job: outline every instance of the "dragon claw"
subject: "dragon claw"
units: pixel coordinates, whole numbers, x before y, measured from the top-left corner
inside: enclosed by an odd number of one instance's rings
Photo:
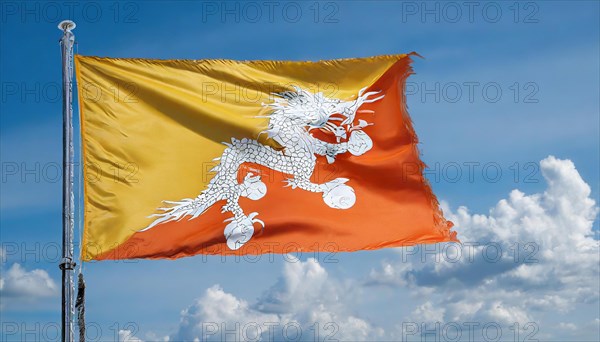
[[[344,184],[349,180],[345,178],[338,178],[334,180],[329,182],[322,185],[323,189],[323,198],[326,204],[330,207],[336,209],[349,209],[355,204],[356,200],[356,196],[353,188]]]
[[[244,197],[248,198],[252,200],[257,200],[265,196],[267,191],[267,188],[264,182],[261,181],[260,175],[254,176],[253,173],[248,173],[245,177],[243,182],[240,186],[240,195]]]
[[[292,178],[287,178],[289,179],[282,180],[287,183],[285,186],[286,187],[292,187],[292,189],[296,189],[298,187],[298,183],[296,179]]]
[[[260,230],[264,229],[265,225],[263,221],[255,218],[259,214],[254,212],[239,219],[233,218],[228,219],[224,222],[229,222],[225,228],[224,233],[225,237],[227,241],[227,245],[230,249],[235,250],[241,248],[244,244],[250,240],[254,233],[254,223],[258,223],[262,226]]]

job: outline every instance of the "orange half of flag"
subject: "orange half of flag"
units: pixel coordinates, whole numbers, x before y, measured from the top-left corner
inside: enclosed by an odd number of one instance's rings
[[[406,109],[404,85],[411,72],[410,54],[313,62],[269,61],[118,59],[79,56],[75,58],[80,109],[84,168],[84,226],[82,260],[96,260],[137,258],[175,258],[200,254],[251,254],[320,251],[356,251],[458,240],[450,222],[444,219],[437,200],[423,174],[424,165],[419,157],[417,137]]]

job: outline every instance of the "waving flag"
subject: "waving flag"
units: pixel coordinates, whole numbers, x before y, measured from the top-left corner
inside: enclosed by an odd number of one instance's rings
[[[199,254],[253,254],[307,251],[353,251],[457,240],[450,223],[444,219],[435,197],[422,173],[424,165],[419,158],[416,135],[406,109],[404,90],[405,80],[411,73],[409,54],[313,62],[269,61],[119,59],[76,56],[76,72],[81,113],[85,185],[82,259],[87,260],[135,258],[175,258]]]

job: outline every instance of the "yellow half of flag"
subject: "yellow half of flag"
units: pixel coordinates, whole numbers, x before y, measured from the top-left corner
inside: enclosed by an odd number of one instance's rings
[[[313,62],[265,61],[112,59],[76,55],[75,60],[80,109],[84,172],[84,228],[82,260],[138,258],[174,258],[199,254],[253,254],[324,250],[349,251],[457,240],[439,209],[438,203],[422,173],[424,165],[419,159],[416,136],[405,108],[404,85],[410,72],[410,54]]]

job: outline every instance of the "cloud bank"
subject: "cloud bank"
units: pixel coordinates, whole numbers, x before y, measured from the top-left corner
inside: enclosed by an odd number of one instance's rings
[[[372,339],[383,335],[383,330],[373,326],[366,321],[355,316],[347,304],[352,302],[347,296],[349,285],[340,283],[330,277],[326,271],[316,260],[311,258],[304,262],[296,259],[286,264],[281,279],[263,294],[255,303],[251,304],[226,292],[218,285],[208,288],[203,296],[182,312],[178,331],[169,338],[174,341],[187,340],[230,340],[234,341],[245,340],[284,340],[303,341],[322,340],[330,336],[343,340],[363,340]]]

